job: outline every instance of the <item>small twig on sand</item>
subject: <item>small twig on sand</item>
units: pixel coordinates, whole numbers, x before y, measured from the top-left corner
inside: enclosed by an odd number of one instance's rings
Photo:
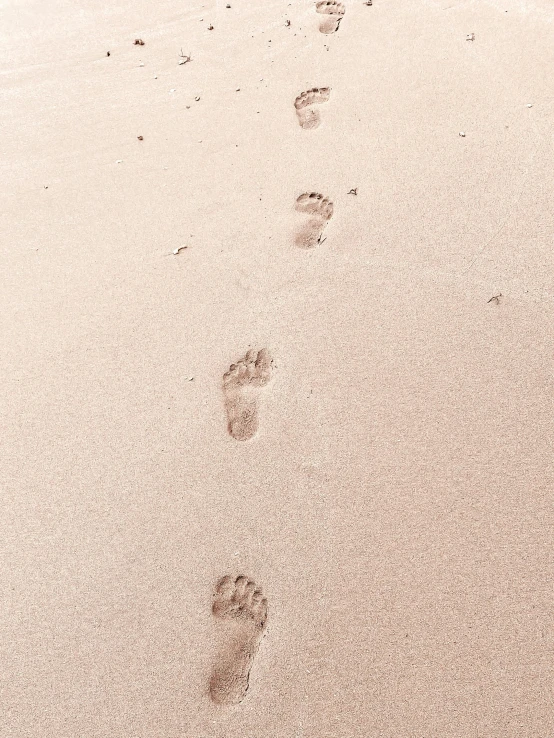
[[[487,303],[491,303],[493,300],[498,305],[500,302],[500,298],[503,296],[502,293],[499,293],[499,294],[492,297],[487,301]]]
[[[184,54],[182,49],[181,48],[180,55],[180,59],[178,63],[179,65],[183,65],[191,61],[192,59],[191,54]]]
[[[357,189],[358,189],[357,187],[349,190],[347,194],[357,195]]]
[[[367,6],[372,6],[372,0],[364,0],[366,1],[362,4],[365,4]]]
[[[288,27],[292,26],[291,25],[291,22],[288,18],[285,22],[285,26]]]
[[[181,246],[173,250],[172,254],[175,255],[179,254],[180,251],[188,248],[187,244],[183,246]]]

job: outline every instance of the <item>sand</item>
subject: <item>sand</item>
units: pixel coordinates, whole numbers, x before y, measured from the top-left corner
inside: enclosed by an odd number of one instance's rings
[[[333,19],[306,0],[204,4],[115,0],[1,0],[2,267],[0,292],[2,421],[0,559],[4,594],[0,611],[0,736],[12,738],[548,738],[553,735],[553,331],[554,307],[553,122],[554,10],[549,0],[349,0]],[[304,92],[310,100],[301,114],[294,101]]]

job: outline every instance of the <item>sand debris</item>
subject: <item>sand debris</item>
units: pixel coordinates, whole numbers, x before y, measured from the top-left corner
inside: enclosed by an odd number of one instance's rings
[[[466,136],[465,132],[459,132],[459,136],[461,137],[465,137]]]
[[[352,195],[357,195],[357,189],[358,189],[357,187],[349,190],[347,194]]]
[[[179,56],[180,56],[180,61],[179,59],[178,65],[183,65],[191,61],[192,59],[191,54],[184,54],[183,50],[181,49]]]
[[[138,45],[143,46],[145,45],[145,42],[140,38],[136,38],[134,41],[134,45]]]
[[[495,295],[488,300],[487,303],[490,303],[494,301],[496,305],[500,304],[500,298],[504,297],[503,296],[502,293],[497,294],[499,295]]]
[[[142,135],[138,135],[137,138],[140,142],[141,141],[143,140],[143,136]]]
[[[471,34],[466,34],[466,40],[470,41],[474,41],[475,39],[475,34],[473,33],[469,33]]]
[[[178,247],[172,251],[173,255],[178,255],[182,249],[183,250],[190,248],[188,246],[188,245],[185,245]]]

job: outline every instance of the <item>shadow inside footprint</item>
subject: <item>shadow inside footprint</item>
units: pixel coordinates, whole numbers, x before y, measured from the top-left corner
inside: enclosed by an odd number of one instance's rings
[[[244,576],[237,577],[225,576],[216,584],[212,608],[213,615],[220,622],[223,629],[222,636],[223,647],[215,662],[210,680],[209,693],[212,700],[218,704],[239,704],[244,698],[248,689],[250,671],[267,623],[267,600],[253,581]]]
[[[295,236],[295,244],[301,248],[307,249],[315,247],[321,242],[324,229],[333,214],[334,207],[332,202],[321,194],[312,192],[303,194],[298,197],[295,204],[295,211],[311,216],[298,230]]]

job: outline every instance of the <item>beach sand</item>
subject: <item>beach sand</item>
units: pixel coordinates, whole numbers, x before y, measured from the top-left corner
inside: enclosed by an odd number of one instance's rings
[[[549,0],[348,0],[332,19],[308,0],[217,3],[1,0],[1,327],[2,451],[0,465],[0,566],[4,586],[0,618],[0,736],[7,738],[545,738],[554,735],[553,688],[554,281],[553,142],[554,8]]]

